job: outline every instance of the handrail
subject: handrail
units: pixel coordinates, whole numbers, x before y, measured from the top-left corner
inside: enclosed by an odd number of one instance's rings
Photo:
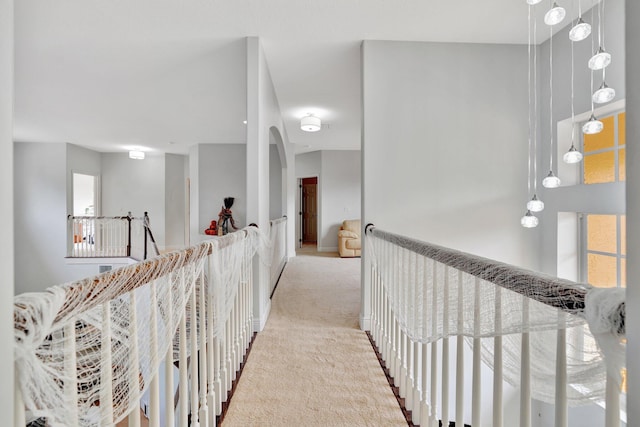
[[[365,234],[369,234],[436,261],[480,278],[545,304],[562,310],[568,313],[583,316],[586,295],[593,287],[588,284],[582,284],[544,274],[475,255],[414,239],[389,232],[376,229],[373,224],[366,224],[365,229]],[[625,331],[625,303],[623,302],[619,309],[621,329],[617,332],[623,335]],[[533,287],[537,290],[535,294],[526,291]],[[476,273],[481,270],[481,274]]]

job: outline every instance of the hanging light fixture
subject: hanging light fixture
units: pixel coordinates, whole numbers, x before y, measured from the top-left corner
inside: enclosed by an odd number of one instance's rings
[[[521,218],[521,225],[526,228],[533,228],[537,226],[539,222],[538,218],[533,215],[530,210],[527,210],[526,214]]]
[[[575,117],[574,100],[574,81],[575,71],[574,48],[574,42],[572,39],[571,44],[571,146],[567,152],[563,156],[563,161],[568,164],[573,164],[577,163],[581,161],[583,157],[582,153],[575,148],[574,139],[576,131]]]
[[[563,161],[568,164],[573,164],[578,163],[582,160],[583,156],[581,152],[577,150],[573,144],[572,144],[570,148],[563,156]]]
[[[596,134],[602,131],[604,127],[603,123],[596,118],[594,114],[592,114],[589,120],[583,125],[582,129],[583,133],[588,134]]]
[[[591,31],[591,25],[583,21],[582,17],[579,17],[577,22],[571,29],[569,33],[569,37],[571,41],[581,41],[585,39],[590,35]]]
[[[301,130],[308,132],[315,132],[321,130],[321,119],[310,114],[301,119]]]
[[[599,89],[593,94],[592,99],[594,103],[600,104],[609,102],[614,99],[616,94],[614,89],[609,87],[604,80],[603,81]],[[604,68],[603,71],[604,73]]]
[[[537,50],[534,49],[533,56],[533,63],[534,77],[533,82],[534,102],[536,108],[532,109],[531,97],[532,87],[532,81],[531,77],[532,63],[531,46],[532,48],[531,25],[531,8],[530,6],[528,19],[529,23],[528,34],[528,108],[529,128],[528,149],[528,185],[529,195],[531,191],[532,145],[534,154],[533,165],[534,170],[533,187],[533,197],[527,203],[527,214],[521,220],[522,225],[529,228],[537,225],[538,219],[530,214],[533,212],[541,212],[544,208],[544,203],[537,198],[536,189],[537,191],[537,132],[537,118],[535,114],[537,110],[537,78],[536,72],[537,68]],[[534,23],[533,31],[535,41],[536,30],[537,28]],[[532,114],[534,118],[532,125]],[[535,224],[531,223],[535,220]]]
[[[535,212],[540,212],[544,210],[544,203],[540,200],[538,199],[536,194],[534,194],[531,200],[527,203],[527,207],[528,211]]]
[[[598,70],[603,69],[608,66],[611,62],[611,55],[605,51],[604,46],[604,34],[602,14],[604,13],[604,0],[602,0],[598,6],[598,39],[599,47],[593,56],[589,59],[588,63],[588,67],[592,70]]]
[[[529,5],[534,5],[539,3],[543,0],[526,0]]]
[[[553,174],[553,128],[553,31],[550,26],[549,53],[549,63],[550,85],[549,112],[549,120],[550,148],[549,152],[550,156],[550,170],[547,176],[543,180],[542,185],[546,188],[556,188],[560,186],[561,182],[559,178]]]
[[[563,21],[566,15],[566,10],[562,7],[558,6],[556,2],[554,2],[550,10],[545,13],[544,20],[545,24],[552,26],[558,24]]]

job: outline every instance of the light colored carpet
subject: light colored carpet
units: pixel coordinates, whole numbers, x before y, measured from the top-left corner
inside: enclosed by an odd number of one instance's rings
[[[407,426],[406,422],[395,398],[392,393],[366,335],[358,326],[360,302],[360,259],[340,259],[335,255],[323,256],[304,255],[293,258],[287,265],[274,296],[270,317],[263,332],[258,334],[227,413],[222,423],[224,427],[247,426]]]

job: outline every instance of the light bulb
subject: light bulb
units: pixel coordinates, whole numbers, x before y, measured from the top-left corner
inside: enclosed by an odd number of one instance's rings
[[[555,188],[559,187],[561,183],[560,179],[553,174],[553,171],[550,171],[548,175],[543,180],[542,185],[546,188]]]
[[[533,228],[537,226],[539,221],[537,217],[536,217],[528,210],[525,215],[521,218],[521,225],[526,228]]]
[[[593,102],[599,104],[606,103],[614,99],[616,93],[614,89],[607,86],[604,80],[600,87],[592,96]]]
[[[608,52],[604,51],[602,47],[599,47],[598,51],[589,59],[588,63],[588,67],[592,70],[600,70],[608,66],[611,62],[611,56]]]
[[[566,13],[565,9],[559,6],[554,1],[552,8],[545,14],[544,19],[545,24],[552,26],[562,22],[565,17]]]
[[[582,153],[575,148],[576,147],[572,145],[568,151],[563,155],[563,161],[568,164],[573,164],[577,163],[581,161],[583,157]]]
[[[529,5],[534,5],[539,3],[543,0],[526,0]]]
[[[569,39],[576,42],[581,41],[585,39],[590,35],[591,31],[591,25],[583,21],[582,17],[580,17],[576,24],[572,28],[569,33]]]
[[[139,150],[132,150],[130,151],[129,152],[129,158],[137,160],[141,160],[145,159],[145,154],[143,151]]]
[[[540,200],[538,199],[536,194],[535,193],[531,200],[527,202],[527,207],[528,211],[535,212],[540,212],[545,209],[544,208],[544,203]]]
[[[584,134],[596,134],[602,131],[604,126],[602,122],[596,119],[594,115],[592,114],[589,120],[583,125],[582,130]]]

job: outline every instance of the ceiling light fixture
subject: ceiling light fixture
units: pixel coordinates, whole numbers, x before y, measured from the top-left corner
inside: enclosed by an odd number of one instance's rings
[[[538,199],[536,194],[534,194],[532,198],[527,204],[527,209],[532,212],[540,212],[544,210],[544,202]]]
[[[544,19],[545,24],[550,25],[548,26],[553,26],[563,21],[566,15],[566,10],[562,7],[558,6],[556,2],[554,2],[550,10],[545,14]]]
[[[133,150],[129,151],[129,158],[132,159],[138,160],[142,160],[145,158],[145,154],[143,151],[137,150]]]
[[[539,3],[543,0],[526,0],[529,5],[534,5]]]
[[[609,102],[615,98],[616,93],[614,89],[609,87],[604,80],[603,81],[599,89],[593,94],[592,99],[594,103],[600,104]],[[604,75],[604,69],[603,72]]]
[[[553,32],[552,27],[550,27],[549,52],[549,64],[550,86],[549,111],[549,119],[550,151],[549,149],[550,161],[550,170],[547,176],[543,180],[542,185],[546,188],[556,188],[560,186],[561,182],[559,178],[553,174],[553,156],[554,148],[553,139],[554,135],[553,122]]]
[[[308,132],[318,132],[321,128],[321,120],[313,115],[309,114],[301,119],[301,130]]]
[[[534,216],[531,212],[532,211],[527,210],[526,214],[521,218],[521,225],[526,228],[533,228],[537,226],[539,222],[537,217]]]
[[[575,71],[574,48],[574,42],[572,38],[571,43],[571,146],[567,152],[563,156],[563,161],[568,164],[573,164],[577,163],[581,161],[583,157],[582,153],[576,149],[574,143],[576,130],[575,117],[574,101],[575,97],[574,84]]]
[[[605,51],[604,46],[604,28],[602,16],[604,12],[604,0],[602,0],[598,6],[598,41],[599,47],[595,54],[589,59],[588,63],[588,67],[592,70],[598,70],[603,69],[608,66],[611,62],[611,55]]]
[[[596,118],[594,114],[592,114],[588,121],[582,126],[583,133],[588,134],[596,134],[602,131],[604,127],[603,123]]]
[[[571,41],[581,41],[585,39],[590,35],[591,31],[591,25],[583,21],[582,17],[579,17],[578,21],[572,28],[569,33],[569,37]]]

